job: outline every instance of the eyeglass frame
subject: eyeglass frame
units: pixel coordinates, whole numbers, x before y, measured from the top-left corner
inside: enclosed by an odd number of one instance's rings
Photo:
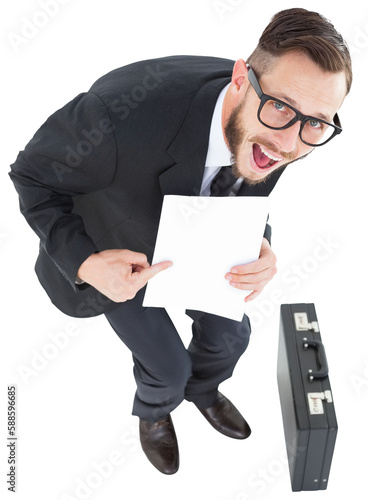
[[[299,132],[299,136],[302,142],[308,146],[315,147],[323,146],[336,136],[342,132],[341,123],[337,113],[335,115],[333,119],[334,124],[319,118],[302,114],[301,112],[289,104],[279,99],[264,93],[252,67],[247,62],[246,66],[248,70],[248,79],[260,100],[261,101],[258,110],[257,117],[261,124],[273,130],[283,130],[288,128],[295,124],[297,121],[301,121],[301,124]],[[260,115],[265,103],[269,101],[269,99],[286,106],[292,110],[297,115],[283,127],[275,127],[268,125],[260,119]],[[334,128],[333,134],[325,141],[319,144],[315,144],[309,143],[302,138],[302,132],[305,125],[309,120],[315,120],[319,122],[324,123]]]

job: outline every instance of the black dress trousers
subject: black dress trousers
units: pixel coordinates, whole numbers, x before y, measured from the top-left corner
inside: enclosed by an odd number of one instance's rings
[[[198,311],[187,310],[186,314],[193,319],[192,328],[192,339],[188,347],[184,345],[171,319],[164,308],[142,307],[145,287],[133,299],[121,304],[111,312],[106,313],[106,317],[114,330],[132,353],[134,364],[134,372],[137,388],[134,400],[132,413],[143,419],[155,422],[165,417],[185,399],[203,407],[208,407],[214,404],[219,384],[230,377],[238,360],[247,347],[251,330],[248,317],[244,315],[241,322]]]

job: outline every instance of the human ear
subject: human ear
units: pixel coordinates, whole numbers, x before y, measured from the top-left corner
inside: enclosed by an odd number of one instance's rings
[[[248,85],[248,79],[247,75],[248,71],[245,61],[243,59],[239,59],[235,62],[232,75],[232,82],[236,87],[239,91],[243,85],[249,86]]]

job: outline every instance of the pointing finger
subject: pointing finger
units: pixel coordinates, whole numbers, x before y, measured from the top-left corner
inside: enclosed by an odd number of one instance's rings
[[[150,267],[143,269],[138,273],[137,272],[139,279],[140,280],[144,283],[145,283],[149,280],[155,276],[160,272],[165,270],[172,266],[174,264],[170,261],[164,261],[159,263],[150,266]]]

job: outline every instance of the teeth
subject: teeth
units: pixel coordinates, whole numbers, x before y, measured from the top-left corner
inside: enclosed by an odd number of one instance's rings
[[[281,159],[273,156],[269,153],[264,150],[261,146],[259,146],[263,154],[264,154],[272,160],[278,162],[276,161],[281,161]]]

